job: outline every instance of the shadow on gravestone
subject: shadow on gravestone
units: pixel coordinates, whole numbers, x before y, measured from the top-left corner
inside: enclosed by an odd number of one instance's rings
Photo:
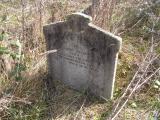
[[[113,94],[117,62],[118,53],[120,49],[121,45],[121,38],[114,35],[110,33],[105,31],[91,23],[91,17],[86,15],[82,13],[75,13],[67,17],[67,21],[59,22],[55,23],[44,26],[43,30],[47,44],[47,51],[57,49],[57,53],[52,54],[52,53],[48,55],[48,65],[49,73],[52,77],[53,80],[60,80],[70,87],[80,91],[84,90],[88,90],[95,95],[103,98],[108,99],[112,98]]]

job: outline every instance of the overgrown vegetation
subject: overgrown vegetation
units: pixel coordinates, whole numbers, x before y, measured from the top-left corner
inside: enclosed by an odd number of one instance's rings
[[[45,42],[43,37],[42,28],[44,24],[61,20],[64,20],[67,15],[73,12],[80,11],[84,9],[90,4],[89,1],[81,0],[76,2],[74,1],[61,0],[57,1],[43,0],[5,0],[0,1],[0,85],[0,118],[3,120],[29,120],[62,119],[81,119],[96,119],[101,120],[114,118],[118,120],[131,119],[160,119],[160,70],[159,72],[160,64],[160,17],[160,4],[159,0],[126,0],[119,1],[113,0],[100,1],[99,5],[96,6],[92,12],[93,22],[97,25],[122,37],[123,39],[123,44],[122,49],[119,55],[119,59],[115,92],[113,100],[104,102],[85,93],[80,93],[70,89],[58,81],[55,83],[57,88],[51,89],[45,81],[50,78],[47,75],[46,65]]]

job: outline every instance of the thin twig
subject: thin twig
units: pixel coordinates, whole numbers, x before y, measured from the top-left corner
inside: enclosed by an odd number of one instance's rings
[[[86,98],[85,98],[81,107],[77,113],[74,119],[75,120],[76,120],[78,116],[84,105],[86,101]]]

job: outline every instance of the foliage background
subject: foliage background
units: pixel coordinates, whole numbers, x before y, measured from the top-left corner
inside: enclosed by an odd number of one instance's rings
[[[57,80],[55,84],[55,88],[52,88],[51,83],[47,83],[46,80],[50,79],[47,74],[46,63],[45,44],[42,29],[43,25],[61,20],[65,20],[66,16],[73,12],[82,11],[90,5],[90,1],[82,0],[69,0],[71,1],[63,0],[54,1],[48,0],[1,0],[0,3],[0,80],[0,118],[3,120],[41,120],[54,118],[58,120],[63,119],[75,119],[73,120],[82,119],[105,119],[111,114],[116,102],[124,92],[127,87],[132,80],[139,67],[142,67],[136,78],[143,75],[143,78],[141,82],[145,81],[145,77],[149,76],[160,67],[160,43],[159,39],[160,33],[160,2],[157,0],[121,0],[118,2],[115,0],[107,0],[105,1],[101,0],[98,7],[92,7],[91,15],[93,18],[93,23],[123,38],[123,46],[119,56],[119,60],[116,81],[116,85],[114,97],[113,101],[107,100],[105,102],[87,94],[88,93],[80,93],[72,90]],[[155,75],[134,93],[116,119],[118,120],[131,119],[143,119],[147,118],[149,119],[160,118],[160,93],[159,95],[160,87],[160,72],[157,72]],[[148,65],[150,59],[152,62],[146,72],[144,67]],[[147,53],[147,59],[144,61],[146,55]],[[154,60],[151,60],[156,57]]]

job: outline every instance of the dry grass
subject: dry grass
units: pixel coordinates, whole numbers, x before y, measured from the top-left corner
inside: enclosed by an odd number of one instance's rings
[[[20,81],[16,81],[14,77],[10,77],[5,71],[0,77],[0,118],[3,120],[24,120],[22,119],[31,120],[36,119],[41,120],[47,119],[66,120],[88,120],[97,119],[101,120],[106,118],[110,113],[113,107],[113,101],[102,101],[92,96],[85,93],[80,93],[67,87],[63,84],[57,81],[55,82],[56,91],[48,91],[45,79],[47,79],[46,61],[45,54],[45,41],[42,32],[42,26],[47,23],[64,20],[67,15],[73,12],[80,11],[89,5],[89,1],[81,0],[73,1],[61,0],[63,1],[37,0],[32,1],[18,0],[12,3],[9,2],[4,4],[0,3],[0,17],[1,15],[0,21],[4,16],[4,21],[0,22],[0,28],[7,32],[9,35],[8,41],[12,40],[19,39],[23,46],[23,50],[24,57],[21,62],[26,66],[26,70],[20,72],[23,77]],[[128,28],[124,24],[126,12],[126,8],[135,7],[129,3],[135,1],[129,1],[119,4],[113,0],[108,0],[106,1],[102,1],[101,5],[94,14],[94,23],[116,34],[121,34],[124,39],[122,51],[119,56],[120,60],[118,68],[116,88],[114,98],[118,98],[123,92],[132,77],[139,64],[142,60],[143,56],[146,51],[142,50],[138,45],[144,43],[143,47],[147,46],[141,37],[127,36],[125,29],[128,33]],[[159,108],[159,94],[150,84],[149,87],[145,87],[144,91],[139,92],[138,97],[135,95],[120,114],[117,120],[122,119],[144,119],[148,114],[150,118],[155,113],[151,110]],[[152,106],[148,111],[144,110],[146,105],[145,100],[147,100],[147,107]],[[139,109],[134,108],[131,104],[135,102],[137,104]],[[133,30],[137,24],[134,24],[132,28],[129,31]],[[52,93],[53,97],[49,97]],[[143,104],[138,104],[143,101]],[[141,55],[140,49],[143,53]],[[25,5],[22,4],[23,1]]]

